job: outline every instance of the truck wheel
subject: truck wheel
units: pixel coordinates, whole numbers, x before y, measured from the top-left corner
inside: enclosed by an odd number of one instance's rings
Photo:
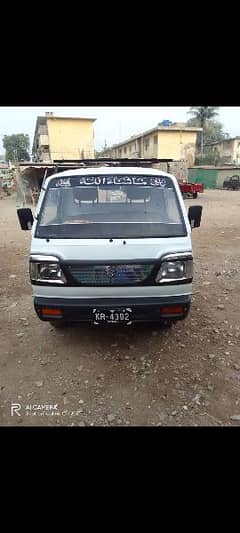
[[[196,192],[194,193],[193,194],[193,199],[196,199],[198,197],[198,193]]]

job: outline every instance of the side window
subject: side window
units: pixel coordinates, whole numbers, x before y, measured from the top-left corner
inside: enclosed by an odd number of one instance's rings
[[[179,224],[180,222],[180,216],[177,204],[176,199],[175,193],[173,189],[165,189],[164,192],[164,196],[166,212],[169,222],[170,223],[174,223]]]
[[[40,225],[47,225],[55,222],[57,218],[57,211],[59,200],[59,196],[61,193],[61,191],[57,189],[50,189],[47,194],[48,195],[42,211]]]

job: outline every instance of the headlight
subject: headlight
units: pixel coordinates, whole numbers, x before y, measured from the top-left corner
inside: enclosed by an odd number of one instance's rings
[[[47,256],[30,256],[30,277],[31,281],[46,283],[51,283],[64,284],[66,283],[66,279],[59,264],[57,257]]]
[[[191,256],[188,258],[184,258],[178,257],[174,258],[169,255],[162,263],[157,275],[156,280],[157,283],[175,282],[177,281],[181,282],[182,281],[191,281],[193,277],[193,261]]]

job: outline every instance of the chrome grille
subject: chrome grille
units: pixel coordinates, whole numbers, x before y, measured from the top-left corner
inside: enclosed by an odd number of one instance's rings
[[[76,282],[82,285],[98,286],[127,285],[134,285],[143,282],[151,273],[153,266],[152,264],[110,264],[112,265],[105,264],[103,265],[84,265],[70,266],[69,269]]]

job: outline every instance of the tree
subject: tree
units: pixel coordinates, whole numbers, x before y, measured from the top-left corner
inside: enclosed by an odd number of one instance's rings
[[[203,129],[201,137],[201,153],[203,157],[203,150],[205,133],[206,127],[208,122],[218,115],[218,111],[219,107],[213,106],[194,106],[196,107],[191,107],[189,112],[188,113],[192,114],[194,119],[195,119],[198,126],[199,127],[203,128]]]
[[[204,138],[204,145],[205,145],[211,142],[215,142],[223,140],[228,137],[229,137],[229,134],[223,131],[223,124],[218,121],[212,120],[208,120],[206,124]]]
[[[222,123],[213,118],[218,114],[215,107],[208,107],[198,108],[193,108],[188,112],[196,115],[187,121],[187,126],[202,127],[204,132],[197,134],[197,148],[198,152],[201,152],[201,158],[203,158],[207,150],[206,145],[212,142],[215,142],[223,140],[228,137],[229,137],[229,133],[224,132]],[[209,153],[207,159],[211,159]]]
[[[23,134],[14,134],[12,135],[4,135],[3,140],[3,146],[6,152],[5,156],[6,160],[15,161],[25,160],[29,161],[30,157],[29,153],[30,143],[29,135]]]
[[[106,140],[105,139],[104,145],[100,151],[96,151],[95,153],[95,157],[97,158],[106,157],[111,157],[111,147],[108,147]]]
[[[204,130],[204,146],[211,142],[215,142],[223,140],[229,137],[228,133],[224,132],[222,123],[218,121],[212,120],[208,120],[206,123]],[[187,121],[187,126],[199,127],[199,123],[197,119],[193,118]],[[197,134],[197,148],[200,152],[201,144],[201,139],[202,135],[199,131]]]
[[[218,151],[211,151],[205,150],[203,156],[197,156],[195,162],[196,165],[214,165],[214,166],[218,165],[223,164],[223,161]]]
[[[208,106],[205,106],[201,107],[191,107],[189,112],[187,112],[193,115],[193,116],[197,121],[200,127],[205,128],[207,120],[210,120],[217,116],[219,107]]]

